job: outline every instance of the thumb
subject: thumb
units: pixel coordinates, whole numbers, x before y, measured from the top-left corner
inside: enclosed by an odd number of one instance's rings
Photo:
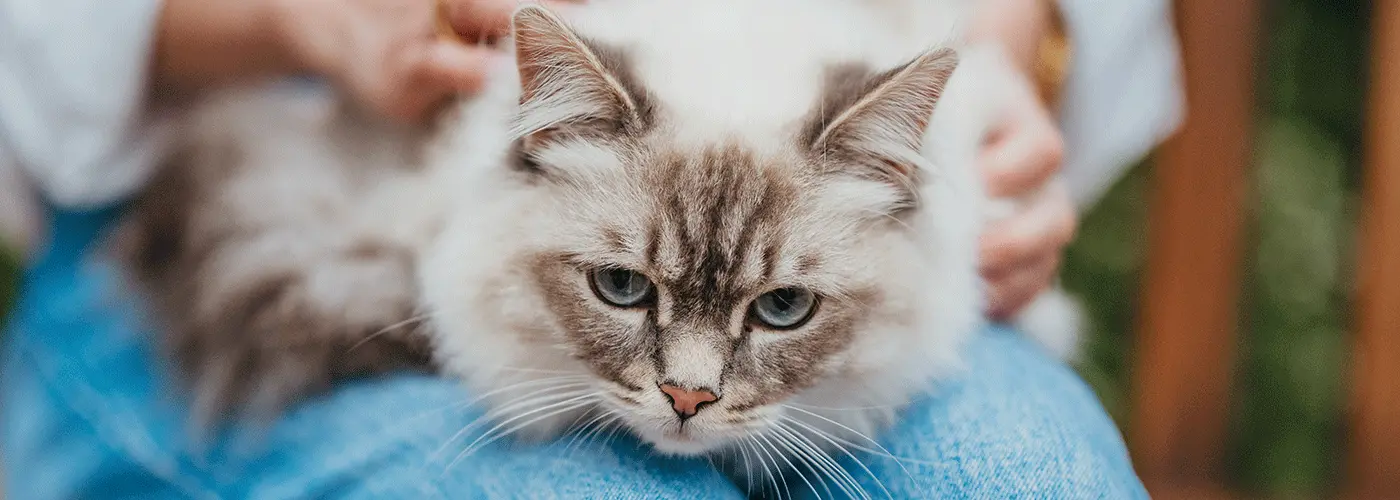
[[[472,39],[489,38],[509,33],[511,16],[517,7],[525,3],[519,0],[438,0],[445,3],[447,19],[453,29],[458,33]],[[541,3],[547,8],[556,9],[581,2],[575,1],[555,1],[547,0]]]
[[[496,51],[487,48],[463,45],[455,42],[443,41],[434,43],[429,49],[420,69],[420,75],[423,82],[451,91],[466,93],[474,93],[482,88],[490,71],[505,57]]]
[[[520,2],[513,0],[439,0],[446,2],[448,20],[455,32],[471,37],[491,37],[504,34],[509,30],[510,16]]]

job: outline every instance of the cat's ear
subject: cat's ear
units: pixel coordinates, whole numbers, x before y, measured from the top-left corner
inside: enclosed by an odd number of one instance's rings
[[[584,124],[599,125],[620,133],[636,132],[646,125],[649,113],[645,100],[645,92],[632,79],[621,56],[582,38],[554,13],[539,5],[526,5],[516,11],[512,19],[516,59],[522,86],[521,108],[514,127],[515,136],[525,138],[563,126]]]
[[[861,175],[871,175],[911,191],[907,194],[911,196],[918,165],[922,162],[920,152],[922,141],[934,110],[959,60],[957,53],[952,49],[944,48],[925,53],[904,65],[873,77],[839,78],[828,89],[817,118],[810,124],[803,138],[813,153],[867,169]]]

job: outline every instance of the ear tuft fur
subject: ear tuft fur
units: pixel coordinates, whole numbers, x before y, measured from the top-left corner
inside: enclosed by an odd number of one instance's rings
[[[825,157],[833,157],[868,168],[862,175],[870,175],[898,186],[913,200],[919,165],[923,163],[920,151],[925,133],[940,97],[959,60],[957,53],[953,49],[944,48],[927,52],[902,66],[868,79],[855,99],[843,99],[847,104],[837,109],[826,111],[805,138],[811,142],[807,146],[813,153]]]
[[[646,124],[647,109],[643,101],[645,94],[625,70],[621,57],[582,38],[555,14],[542,6],[531,4],[517,9],[512,18],[516,58],[522,86],[521,109],[512,130],[516,137],[523,138],[563,125],[601,122],[618,131],[634,131]]]

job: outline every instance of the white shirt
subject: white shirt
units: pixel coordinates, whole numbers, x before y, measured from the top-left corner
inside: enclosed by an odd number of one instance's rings
[[[1179,50],[1171,17],[1171,2],[1164,0],[1059,0],[1074,47],[1074,59],[1059,111],[1066,147],[1063,175],[1081,208],[1091,206],[1129,168],[1178,128],[1183,118],[1184,99],[1180,77]]]
[[[148,71],[161,0],[0,0],[0,151],[18,163],[48,198],[60,205],[82,207],[105,204],[132,192],[144,182],[161,152],[163,128],[150,123],[145,104]]]
[[[169,131],[164,121],[148,112],[145,93],[154,34],[161,0],[0,0],[0,201],[0,211],[24,211],[24,183],[5,169],[21,168],[36,188],[56,205],[80,208],[104,205],[123,198],[142,185],[155,167]],[[1081,206],[1090,205],[1130,166],[1179,126],[1182,103],[1177,49],[1167,0],[1060,0],[1076,51],[1060,112],[1067,146],[1064,175]]]

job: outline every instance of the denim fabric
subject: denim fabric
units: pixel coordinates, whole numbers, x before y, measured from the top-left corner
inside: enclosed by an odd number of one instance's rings
[[[462,404],[470,398],[451,380],[406,374],[351,382],[302,405],[267,428],[235,429],[202,445],[184,432],[182,405],[150,345],[138,305],[117,287],[111,270],[85,248],[115,212],[58,213],[49,253],[26,276],[24,298],[7,330],[0,366],[0,448],[8,500],[97,498],[743,498],[742,490],[703,460],[651,457],[646,447],[623,435],[610,440],[521,444],[502,440],[458,461],[456,454],[467,442],[453,435],[479,414]],[[900,498],[1145,498],[1146,494],[1131,468],[1120,435],[1089,390],[1070,370],[1046,357],[1014,332],[991,328],[969,347],[970,371],[907,410],[901,424],[880,439],[890,455],[858,451],[843,464],[868,492]],[[793,494],[812,496],[805,483],[794,476],[788,487]],[[840,492],[839,486],[816,484],[814,490]]]

